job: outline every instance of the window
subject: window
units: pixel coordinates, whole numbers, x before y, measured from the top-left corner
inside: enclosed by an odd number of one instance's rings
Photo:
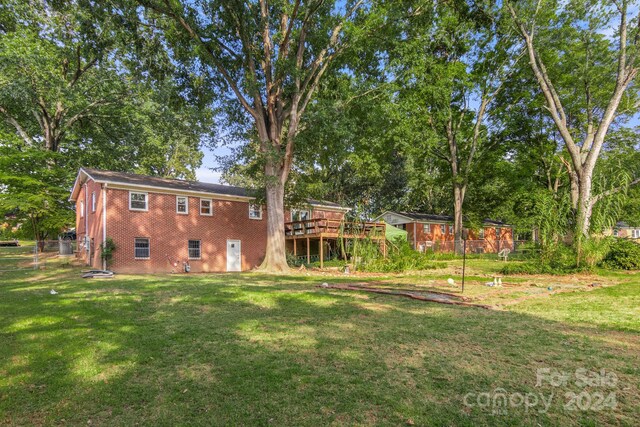
[[[613,230],[613,235],[614,237],[618,237],[619,235],[619,231],[617,228]]]
[[[135,250],[134,257],[137,259],[150,259],[150,249],[149,238],[135,238],[135,245],[134,243]]]
[[[426,233],[431,233],[431,225],[429,224],[423,224],[423,232]]]
[[[501,228],[497,227],[496,226],[495,232],[496,230],[496,238],[499,239],[501,238],[502,231]]]
[[[449,234],[453,234],[453,225],[449,225],[448,228]]]
[[[484,238],[485,240],[485,230],[484,228],[480,228],[479,233],[479,239],[483,240]]]
[[[310,212],[307,210],[297,210],[293,209],[291,213],[292,221],[304,221],[310,219]]]
[[[177,196],[176,199],[176,212],[179,214],[188,214],[188,198],[183,196]]]
[[[80,201],[80,217],[84,217],[84,202],[82,201]]]
[[[210,216],[213,214],[212,205],[212,200],[210,199],[200,199],[200,213],[201,215]]]
[[[249,218],[251,219],[255,219],[259,220],[262,219],[262,207],[261,205],[253,204],[249,204]]]
[[[640,229],[634,229],[632,232],[632,237],[635,238],[640,238]]]
[[[201,241],[199,240],[189,240],[188,243],[188,255],[189,259],[200,259],[201,257]]]
[[[129,192],[129,209],[133,210],[148,211],[148,194],[141,192]]]
[[[441,224],[440,227],[440,231],[443,236],[445,233],[445,225]]]
[[[96,210],[96,196],[95,192],[92,192],[91,199],[91,208],[92,212],[95,212]]]

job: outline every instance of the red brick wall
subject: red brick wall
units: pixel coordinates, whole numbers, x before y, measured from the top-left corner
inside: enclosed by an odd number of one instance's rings
[[[81,188],[76,203],[76,231],[78,246],[78,257],[92,266],[98,268],[102,268],[102,262],[100,254],[100,245],[103,240],[103,236],[102,227],[103,221],[102,217],[103,213],[102,189],[100,184],[96,184],[93,180],[89,180]],[[90,238],[90,255],[85,249],[83,243],[86,235]],[[96,208],[94,212],[92,209],[92,193],[95,193],[96,201]],[[84,205],[84,211],[85,217],[80,216],[82,202]]]
[[[450,224],[444,224],[445,230],[443,235],[441,231],[441,224],[437,224],[431,223],[431,229],[430,233],[424,233],[423,223],[407,223],[408,240],[411,245],[415,243],[419,246],[428,242],[433,242],[432,247],[438,246],[437,250],[449,251],[453,251],[455,237],[453,231],[449,229]],[[512,229],[507,227],[502,227],[499,238],[497,240],[496,231],[496,227],[485,227],[485,234],[484,239],[480,240],[478,232],[470,231],[468,241],[467,252],[475,252],[477,248],[482,248],[485,253],[494,253],[506,247],[513,248],[513,238]],[[414,232],[416,237],[414,241]]]
[[[173,268],[172,263],[177,262],[176,271],[183,271],[183,261],[188,261],[193,272],[215,272],[226,271],[227,253],[227,239],[241,240],[242,270],[248,270],[256,267],[262,262],[265,253],[267,212],[264,208],[261,220],[249,219],[249,202],[217,200],[213,197],[213,216],[200,215],[200,197],[189,197],[189,207],[187,215],[176,213],[176,195],[148,192],[148,211],[130,211],[128,203],[129,191],[109,188],[107,192],[107,237],[113,238],[116,248],[110,268],[117,272],[171,272]],[[136,260],[134,256],[134,241],[136,237],[149,238],[150,246],[150,259]],[[201,240],[201,260],[188,260],[188,244],[188,240]]]

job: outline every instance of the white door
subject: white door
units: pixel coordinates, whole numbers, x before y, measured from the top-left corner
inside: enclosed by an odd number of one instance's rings
[[[241,240],[227,240],[227,271],[232,272],[237,271],[241,271]]]

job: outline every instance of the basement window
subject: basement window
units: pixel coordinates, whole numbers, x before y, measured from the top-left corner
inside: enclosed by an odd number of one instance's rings
[[[149,238],[135,238],[134,247],[134,255],[135,259],[150,259],[150,243]]]
[[[189,259],[200,259],[201,257],[201,241],[199,240],[189,240],[188,243],[188,255]]]

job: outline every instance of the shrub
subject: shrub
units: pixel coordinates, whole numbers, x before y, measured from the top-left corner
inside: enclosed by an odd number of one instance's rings
[[[371,259],[361,265],[359,268],[364,271],[375,272],[381,272],[386,273],[434,269],[439,267],[438,263],[433,262],[433,252],[420,253],[412,249],[408,242],[400,240],[395,240],[391,246],[390,244],[387,258],[379,257]]]
[[[623,239],[619,239],[611,245],[608,253],[601,264],[606,268],[628,270],[636,270],[640,269],[640,245],[632,241]]]
[[[101,256],[102,260],[104,260],[107,268],[108,268],[113,256],[113,252],[116,250],[116,246],[112,238],[107,238],[104,242],[100,244]]]

